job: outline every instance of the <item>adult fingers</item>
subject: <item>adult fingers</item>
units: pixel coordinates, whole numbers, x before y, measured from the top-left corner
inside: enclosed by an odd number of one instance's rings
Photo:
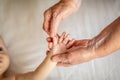
[[[71,62],[70,57],[70,53],[66,52],[67,53],[57,54],[53,56],[52,57],[52,61],[61,63],[66,64],[70,64],[70,60]]]
[[[50,24],[50,37],[52,37],[56,36],[58,31],[58,27],[61,21],[61,18],[58,18],[57,13],[55,16],[55,12],[52,16]]]
[[[50,22],[51,16],[52,14],[50,10],[46,10],[48,11],[45,11],[44,16],[43,28],[49,35],[50,31]]]
[[[70,48],[75,41],[75,39],[73,39],[69,41],[66,46],[68,50]]]
[[[53,54],[51,51],[47,50],[46,53],[47,56],[52,56]]]

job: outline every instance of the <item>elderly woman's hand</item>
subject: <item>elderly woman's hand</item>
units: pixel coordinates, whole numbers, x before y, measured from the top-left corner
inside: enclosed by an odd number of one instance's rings
[[[56,35],[57,33],[58,27],[61,21],[65,18],[69,16],[78,10],[80,5],[81,0],[62,0],[56,4],[47,10],[46,10],[44,14],[44,18],[43,29],[47,32],[50,37],[52,37]]]
[[[94,46],[91,46],[90,41],[91,40],[86,40],[88,39],[84,40],[81,40],[73,42],[75,43],[71,46],[70,50],[69,48],[67,52],[54,55],[53,54],[52,60],[56,62],[58,62],[58,64],[56,65],[61,66],[71,66],[76,64],[80,64],[81,63],[86,62],[95,58],[96,58],[96,56],[94,50]]]

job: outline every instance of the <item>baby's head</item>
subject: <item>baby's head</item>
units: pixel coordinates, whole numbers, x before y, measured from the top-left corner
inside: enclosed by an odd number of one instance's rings
[[[4,45],[3,41],[0,37],[0,76],[1,76],[5,73],[9,66],[10,61],[9,58],[7,51],[7,50]]]

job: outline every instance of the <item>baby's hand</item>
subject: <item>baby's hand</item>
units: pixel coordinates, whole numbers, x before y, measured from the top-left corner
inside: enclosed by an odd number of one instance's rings
[[[52,50],[52,54],[54,54],[62,53],[66,52],[67,48],[68,48],[73,44],[75,40],[69,40],[69,37],[70,35],[64,32],[63,32],[61,36],[59,38],[58,36],[54,37],[53,36],[53,41],[51,42],[49,42],[48,46],[50,50],[51,52]]]

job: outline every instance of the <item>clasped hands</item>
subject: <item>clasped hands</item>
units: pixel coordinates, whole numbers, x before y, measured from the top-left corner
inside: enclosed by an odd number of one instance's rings
[[[55,37],[58,31],[58,27],[61,21],[67,17],[74,13],[79,9],[81,2],[81,0],[60,0],[59,2],[45,11],[44,15],[44,19],[43,28],[45,31],[45,32],[51,37],[47,38],[48,44],[50,44],[51,46],[52,38]],[[55,55],[54,55],[51,57],[52,61],[58,62],[57,63],[57,65],[60,66],[69,66],[82,63],[90,60],[94,58],[95,57],[94,53],[95,53],[93,48],[91,44],[90,45],[91,40],[74,40],[74,38],[70,44],[73,46],[68,47],[66,51],[63,53],[59,53]],[[57,36],[59,37],[58,34]],[[49,48],[50,50],[50,45]]]
[[[77,64],[78,64],[89,61],[90,60],[91,60],[96,57],[95,54],[95,52],[94,47],[93,47],[91,42],[93,41],[88,39],[84,40],[79,40],[71,39],[73,40],[69,40],[67,46],[66,44],[66,48],[67,48],[65,52],[61,53],[56,53],[58,54],[53,55],[49,53],[46,54],[48,55],[52,55],[51,60],[55,62],[57,62],[57,66],[67,66],[65,67],[70,66]],[[50,37],[47,38],[48,43],[49,47],[48,45],[49,50],[48,53],[50,51],[52,44],[51,45],[52,41],[52,38]],[[64,31],[62,35],[66,36],[66,34]],[[59,38],[58,34],[57,37]],[[70,45],[72,46],[69,46]]]

